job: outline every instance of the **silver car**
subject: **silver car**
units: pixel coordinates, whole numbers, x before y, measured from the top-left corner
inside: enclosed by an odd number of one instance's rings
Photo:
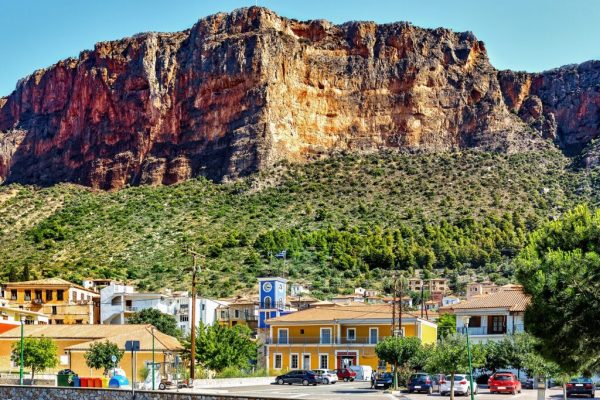
[[[334,370],[326,369],[315,369],[314,371],[316,375],[316,378],[319,383],[326,384],[335,384],[338,380],[337,374]]]
[[[470,386],[469,375],[463,374],[454,374],[454,385],[453,390],[455,394],[468,396],[470,393]],[[446,373],[445,377],[446,379],[442,382],[440,382],[440,395],[442,396],[450,394],[450,390],[451,382],[450,383],[451,375]],[[478,394],[478,388],[477,383],[473,380],[473,390],[474,394]]]

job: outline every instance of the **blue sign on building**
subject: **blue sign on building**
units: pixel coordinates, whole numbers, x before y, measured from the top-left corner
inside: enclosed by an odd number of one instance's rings
[[[266,320],[280,316],[286,310],[287,292],[287,280],[279,277],[271,277],[267,278],[259,278],[259,315],[258,328],[268,328]]]

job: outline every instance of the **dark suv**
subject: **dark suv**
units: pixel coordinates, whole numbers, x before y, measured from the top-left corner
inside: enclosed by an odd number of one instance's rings
[[[411,376],[408,382],[408,389],[409,393],[418,392],[422,392],[430,394],[434,392],[435,388],[434,387],[434,378],[428,374],[424,373],[416,373]],[[436,389],[439,390],[439,385]]]
[[[305,386],[310,385],[314,385],[316,386],[318,382],[316,374],[312,371],[308,370],[293,370],[281,375],[276,377],[276,383],[282,385],[286,383],[290,385],[295,383],[304,385]]]

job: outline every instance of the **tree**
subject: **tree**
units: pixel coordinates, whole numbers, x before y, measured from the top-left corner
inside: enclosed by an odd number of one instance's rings
[[[50,338],[43,337],[35,338],[30,337],[24,338],[24,347],[23,351],[24,361],[24,367],[31,369],[31,377],[32,385],[36,373],[50,368],[54,368],[58,364],[57,347],[55,343]],[[19,363],[21,351],[20,341],[13,343],[11,357],[14,362]]]
[[[144,309],[133,314],[127,321],[131,324],[148,324],[153,325],[156,329],[165,334],[175,337],[179,337],[181,333],[177,326],[177,321],[173,316],[163,313],[156,309],[152,309]]]
[[[124,351],[120,350],[117,344],[112,343],[108,341],[102,342],[92,343],[88,351],[83,355],[86,361],[86,365],[90,368],[97,369],[103,369],[103,374],[108,375],[109,370],[117,365],[121,360],[124,354]],[[111,361],[114,355],[116,358],[116,362]]]
[[[452,334],[456,333],[456,314],[442,314],[437,321],[438,331],[437,329],[438,335],[438,340]]]
[[[532,233],[528,244],[517,259],[517,276],[531,300],[525,315],[525,323],[529,332],[540,340],[536,347],[545,358],[556,363],[567,373],[575,373],[583,367],[593,370],[600,369],[600,286],[594,283],[600,281],[600,209],[592,213],[587,206],[580,206],[565,215],[562,219],[548,223]]]
[[[256,360],[258,345],[252,338],[252,332],[250,328],[244,325],[237,325],[233,327],[222,326],[217,324],[211,325],[207,325],[199,324],[196,336],[196,360],[201,364],[208,368],[218,372],[228,367],[241,368],[248,368],[252,360]],[[184,346],[189,350],[190,344],[190,340]]]
[[[427,368],[430,372],[450,374],[450,394],[451,400],[454,400],[454,378],[455,374],[468,372],[469,367],[466,336],[455,334],[439,340],[437,346],[430,356],[427,363]],[[472,366],[474,369],[483,366],[485,362],[485,352],[482,345],[471,345]]]
[[[420,356],[421,349],[422,347],[420,339],[413,337],[398,337],[388,337],[378,343],[375,349],[378,358],[394,366],[394,389],[397,389],[397,380],[399,367],[406,368],[413,368],[413,363],[417,361],[417,357]]]

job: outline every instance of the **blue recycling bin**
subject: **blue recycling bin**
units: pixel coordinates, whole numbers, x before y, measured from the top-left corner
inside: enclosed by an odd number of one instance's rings
[[[119,388],[130,385],[129,384],[129,382],[127,378],[123,376],[117,375],[115,375],[110,379],[109,384],[109,388]]]
[[[77,376],[73,376],[73,387],[80,387],[80,378]]]

